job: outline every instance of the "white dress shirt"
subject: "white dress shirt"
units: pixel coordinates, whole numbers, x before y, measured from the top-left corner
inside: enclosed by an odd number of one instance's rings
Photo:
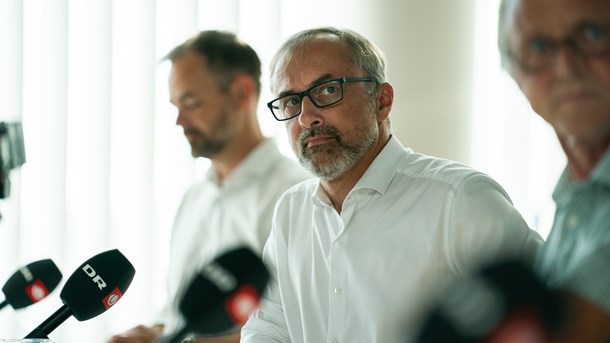
[[[542,240],[538,234],[529,229],[501,186],[484,174],[454,162],[422,155],[405,148],[393,136],[363,176],[347,196],[339,215],[317,180],[306,181],[292,188],[281,197],[274,212],[272,231],[264,249],[263,256],[272,273],[270,287],[259,309],[242,330],[242,342],[299,342],[318,343],[327,342],[406,343],[411,337],[435,290],[476,267],[482,259],[517,253],[524,254],[533,262]]]
[[[170,263],[168,273],[168,300],[164,310],[157,321],[165,324],[165,332],[171,333],[179,327],[181,319],[178,310],[179,299],[185,288],[199,268],[208,263],[223,252],[232,248],[244,245],[260,253],[270,231],[273,208],[280,195],[292,185],[311,177],[298,163],[281,154],[272,139],[267,139],[253,150],[239,166],[220,185],[213,169],[209,170],[204,180],[190,188],[185,195],[175,218],[170,249]]]

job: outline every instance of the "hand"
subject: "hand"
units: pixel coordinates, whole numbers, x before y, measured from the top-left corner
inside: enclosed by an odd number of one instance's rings
[[[563,324],[557,337],[553,342],[562,343],[578,342],[581,343],[602,343],[610,341],[610,313],[608,313],[596,304],[582,297],[570,292],[562,292],[564,303],[565,301],[565,316]]]
[[[129,330],[124,332],[113,336],[107,343],[151,343],[160,337],[163,329],[163,325],[156,325],[153,327],[148,327],[143,325],[139,325]]]
[[[226,335],[221,336],[207,337],[198,337],[191,339],[191,342],[198,343],[238,343],[240,340],[240,333],[239,331],[234,333]]]

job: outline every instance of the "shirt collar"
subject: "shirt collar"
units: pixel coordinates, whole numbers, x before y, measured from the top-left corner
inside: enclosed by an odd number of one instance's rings
[[[608,150],[598,164],[591,173],[591,177],[583,183],[587,185],[594,184],[602,185],[606,187],[610,187],[610,148]],[[566,203],[569,199],[573,190],[577,185],[572,178],[568,168],[566,167],[561,175],[553,193],[553,198],[556,203],[561,204]]]
[[[599,164],[593,171],[592,176],[592,181],[597,182],[610,186],[610,148],[608,148],[605,155],[602,159]]]
[[[388,142],[375,159],[353,189],[369,188],[374,190],[381,194],[385,193],[390,185],[391,182],[396,174],[399,167],[404,158],[405,148],[396,137],[392,135]]]
[[[276,145],[274,139],[266,138],[253,149],[244,159],[224,180],[223,185],[220,185],[221,188],[227,188],[239,186],[244,182],[248,182],[252,179],[267,174],[271,168],[275,165],[282,155]],[[217,176],[213,166],[207,171],[207,178],[216,185],[219,186]]]
[[[381,194],[386,192],[398,169],[400,164],[404,158],[405,148],[395,136],[391,136],[388,142],[375,159],[354,187],[350,193],[358,189],[371,189]],[[318,205],[324,203],[331,207],[330,200],[320,184],[319,180],[313,192],[312,200]]]

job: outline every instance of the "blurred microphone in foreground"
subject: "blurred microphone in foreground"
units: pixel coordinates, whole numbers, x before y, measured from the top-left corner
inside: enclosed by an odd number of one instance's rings
[[[113,249],[96,255],[84,262],[70,277],[66,282],[60,294],[63,304],[58,310],[24,338],[45,338],[69,317],[73,316],[80,321],[88,320],[106,311],[118,302],[129,286],[135,274],[135,268],[119,250]]]
[[[44,298],[57,287],[62,277],[60,270],[51,259],[45,259],[30,263],[16,271],[8,280],[3,287],[2,290],[5,296],[5,300],[0,303],[0,309],[3,309],[6,305],[10,305],[15,309],[20,309],[36,303]]]
[[[507,260],[486,267],[472,277],[463,279],[450,286],[439,303],[425,320],[416,342],[421,343],[445,342],[460,343],[484,342],[489,343],[549,343],[561,324],[563,308],[558,295],[547,288],[531,270],[519,260]]]
[[[260,297],[268,282],[269,274],[261,259],[248,248],[238,248],[222,255],[201,269],[188,286],[180,302],[179,309],[185,320],[184,326],[175,333],[161,338],[157,343],[179,343],[186,337],[190,335],[208,336],[219,335],[236,331],[247,321],[249,314],[258,307]]]

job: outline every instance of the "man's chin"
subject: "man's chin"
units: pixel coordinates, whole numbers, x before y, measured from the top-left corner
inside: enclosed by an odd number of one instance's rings
[[[299,160],[300,164],[313,175],[314,175],[324,181],[331,181],[339,177],[342,172],[339,172],[336,167],[337,167],[337,162],[342,165],[341,161],[337,161],[337,158],[327,154],[323,158],[316,156],[318,158],[306,158],[300,157]]]
[[[211,158],[215,155],[212,151],[199,149],[192,149],[191,152],[192,157],[197,158],[201,157],[210,159]]]
[[[327,164],[332,162],[333,158],[332,154],[328,153],[327,149],[310,149],[307,154],[302,154],[300,159],[307,162],[308,164],[318,166]]]

